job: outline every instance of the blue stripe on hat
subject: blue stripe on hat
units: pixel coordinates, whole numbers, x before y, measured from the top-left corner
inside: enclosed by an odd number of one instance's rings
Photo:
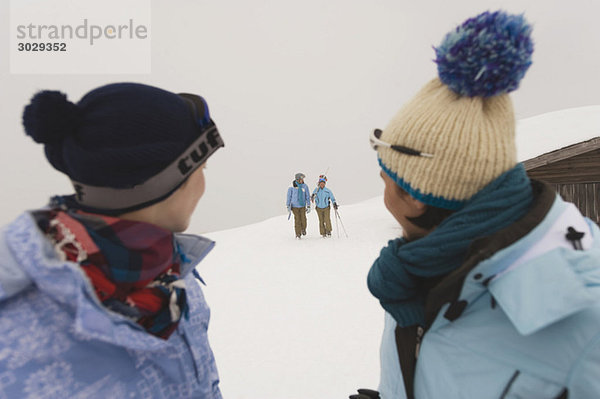
[[[468,200],[455,200],[447,199],[442,196],[435,196],[431,194],[424,194],[418,189],[413,188],[410,184],[388,168],[378,156],[379,164],[384,172],[398,184],[401,188],[407,192],[414,198],[428,205],[444,209],[455,210],[461,209]]]

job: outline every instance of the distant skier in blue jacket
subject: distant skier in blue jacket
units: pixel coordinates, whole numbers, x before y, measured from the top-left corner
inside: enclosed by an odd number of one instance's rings
[[[286,204],[288,211],[294,214],[296,238],[301,238],[302,235],[306,235],[306,231],[307,223],[306,214],[310,212],[310,201],[309,188],[304,182],[305,175],[301,173],[296,173],[294,181],[292,183],[292,187],[288,187]]]
[[[311,199],[315,204],[316,211],[319,219],[319,230],[322,237],[330,237],[332,229],[330,217],[330,200],[333,206],[336,211],[338,207],[333,192],[325,187],[327,180],[326,176],[322,175],[319,178],[318,185],[312,193]]]

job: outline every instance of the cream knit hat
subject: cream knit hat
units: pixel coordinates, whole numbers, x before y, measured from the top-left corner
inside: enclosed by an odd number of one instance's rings
[[[433,155],[429,157],[405,154],[388,147],[378,146],[379,162],[383,170],[413,197],[429,205],[447,209],[459,209],[476,193],[497,177],[516,165],[515,122],[512,105],[508,93],[516,88],[530,65],[533,46],[530,36],[531,28],[521,15],[515,16],[498,11],[493,13],[486,12],[468,20],[447,35],[436,51],[439,77],[432,80],[423,87],[412,100],[405,104],[380,135],[382,141]]]

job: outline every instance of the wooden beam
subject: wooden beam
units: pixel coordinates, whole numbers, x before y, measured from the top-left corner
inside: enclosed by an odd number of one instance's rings
[[[556,150],[525,161],[523,163],[526,170],[532,169],[547,165],[585,153],[595,150],[600,148],[600,137],[595,137],[593,139]]]
[[[588,152],[550,164],[545,165],[534,168],[527,171],[530,177],[548,182],[554,184],[581,183],[591,183],[600,182],[600,149]]]

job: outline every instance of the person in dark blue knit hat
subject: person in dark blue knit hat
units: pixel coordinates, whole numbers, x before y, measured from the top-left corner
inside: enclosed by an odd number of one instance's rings
[[[209,310],[196,278],[202,281],[194,269],[215,243],[200,236],[178,234],[187,228],[192,214],[205,189],[203,170],[208,158],[224,144],[203,97],[192,94],[177,94],[147,85],[131,83],[120,83],[103,86],[89,92],[76,104],[59,91],[43,91],[34,95],[22,114],[25,132],[44,147],[47,159],[54,168],[67,175],[73,185],[74,194],[53,197],[48,207],[25,212],[0,231],[0,310],[2,317],[0,328],[0,374],[4,373],[2,392],[8,397],[46,397],[50,391],[53,397],[102,397],[221,398],[217,368],[207,337]]]
[[[381,376],[379,392],[364,390],[353,398],[436,398],[460,399],[477,398],[600,398],[600,231],[597,225],[583,216],[574,205],[564,202],[549,185],[529,179],[523,166],[516,161],[515,120],[509,92],[514,91],[532,62],[531,27],[523,16],[498,11],[479,14],[452,30],[435,50],[439,76],[429,82],[399,111],[384,130],[375,129],[370,137],[385,185],[384,204],[402,228],[402,237],[390,240],[373,264],[367,278],[368,287],[386,313],[381,349]]]

